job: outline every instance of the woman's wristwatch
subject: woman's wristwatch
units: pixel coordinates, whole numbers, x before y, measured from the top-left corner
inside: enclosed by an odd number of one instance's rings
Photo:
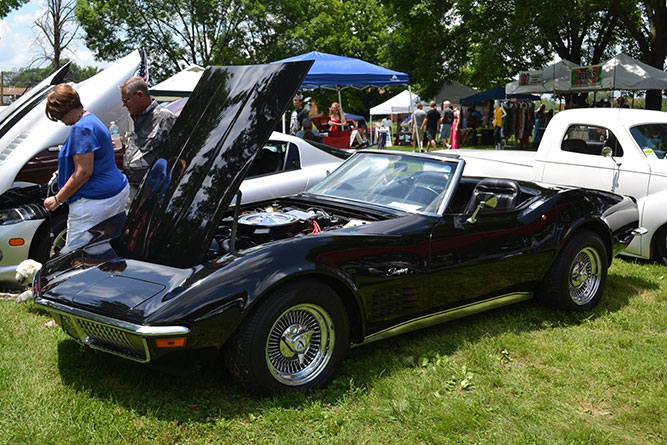
[[[59,206],[63,204],[62,203],[58,198],[57,195],[54,195],[54,198],[58,206],[59,204]]]

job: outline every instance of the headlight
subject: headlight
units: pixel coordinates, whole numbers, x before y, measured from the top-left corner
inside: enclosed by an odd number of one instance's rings
[[[15,224],[24,221],[39,219],[44,219],[47,215],[47,211],[41,205],[33,203],[17,207],[0,210],[0,225],[4,225]]]

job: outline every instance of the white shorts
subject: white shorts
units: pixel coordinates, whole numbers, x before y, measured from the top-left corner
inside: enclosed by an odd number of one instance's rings
[[[73,250],[86,244],[93,237],[88,232],[89,229],[101,222],[125,210],[130,188],[127,184],[118,194],[106,199],[95,199],[81,198],[69,204],[69,208],[66,243],[61,252],[62,253]]]

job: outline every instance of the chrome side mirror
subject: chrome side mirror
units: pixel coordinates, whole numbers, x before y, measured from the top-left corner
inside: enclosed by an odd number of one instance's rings
[[[601,155],[606,158],[612,156],[613,152],[612,148],[608,146],[604,146],[601,151]]]
[[[491,193],[485,194],[485,199],[479,203],[472,215],[466,220],[468,223],[472,224],[476,223],[477,219],[476,219],[478,214],[481,209],[485,207],[492,208],[496,208],[498,204],[498,200],[497,196]]]

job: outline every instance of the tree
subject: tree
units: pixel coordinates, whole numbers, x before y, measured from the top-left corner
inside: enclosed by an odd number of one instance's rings
[[[56,68],[62,66],[62,57],[64,52],[75,38],[78,28],[76,24],[74,13],[75,0],[47,0],[47,8],[43,15],[34,22],[35,26],[39,31],[37,42],[41,49],[41,54],[36,61],[48,61]]]
[[[625,30],[632,39],[631,47],[635,48],[641,55],[642,61],[661,70],[664,69],[667,56],[667,3],[663,0],[648,0],[638,1],[612,0],[612,9],[618,14]],[[662,105],[661,90],[648,90],[646,97],[646,109],[660,110]]]
[[[29,0],[0,0],[0,18],[7,16],[11,11],[20,7]]]
[[[156,78],[163,78],[189,64],[203,65],[241,63],[246,62],[254,47],[262,45],[253,34],[254,29],[251,14],[257,6],[251,0],[148,0],[77,0],[77,19],[84,30],[86,43],[99,59],[107,60],[119,57],[133,49],[145,47],[153,63],[152,67]]]

